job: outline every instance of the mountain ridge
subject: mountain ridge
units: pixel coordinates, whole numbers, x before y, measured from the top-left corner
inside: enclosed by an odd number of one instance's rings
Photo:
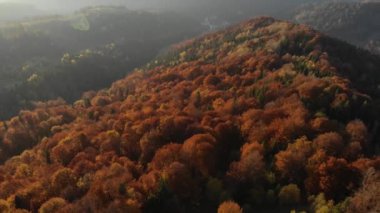
[[[379,35],[380,26],[378,24],[376,20],[379,19],[380,2],[372,1],[363,1],[345,2],[338,1],[336,2],[329,2],[306,5],[298,9],[293,18],[294,21],[312,25],[317,29],[327,33],[332,36],[349,41],[349,42],[367,49],[375,53],[380,54]]]

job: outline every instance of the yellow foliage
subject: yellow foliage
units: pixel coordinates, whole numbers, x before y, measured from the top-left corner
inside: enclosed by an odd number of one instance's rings
[[[41,213],[52,213],[56,212],[62,207],[66,205],[66,201],[64,199],[57,197],[56,198],[52,198],[44,203],[40,208],[38,212]]]
[[[185,58],[187,55],[186,51],[184,51],[180,53],[180,56],[181,60],[185,59]]]
[[[296,184],[290,184],[281,188],[279,195],[280,203],[285,204],[296,204],[300,202],[301,197],[300,190]]]
[[[0,212],[3,213],[10,213],[10,207],[9,203],[5,200],[0,199]]]
[[[27,177],[32,175],[32,171],[27,164],[20,164],[16,169],[16,171],[15,176],[19,178]]]

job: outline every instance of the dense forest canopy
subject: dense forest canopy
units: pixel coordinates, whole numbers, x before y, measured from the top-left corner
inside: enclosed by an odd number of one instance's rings
[[[330,212],[375,212],[378,208],[380,159],[379,155],[380,89],[380,60],[378,56],[322,34],[308,27],[270,18],[258,18],[209,34],[174,45],[171,50],[103,90],[86,93],[71,106],[59,100],[39,103],[34,111],[23,111],[17,116],[0,124],[0,159],[3,163],[0,167],[0,210],[12,212],[242,212],[287,212],[291,211]]]
[[[99,0],[0,0],[0,213],[163,212],[167,213],[206,212],[231,213],[272,212],[363,213],[380,211],[380,56],[380,0]]]

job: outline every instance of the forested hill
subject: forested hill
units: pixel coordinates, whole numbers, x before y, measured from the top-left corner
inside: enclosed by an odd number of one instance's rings
[[[78,99],[83,92],[90,90],[98,90],[109,86],[112,82],[125,76],[126,71],[142,65],[153,58],[163,49],[174,43],[198,34],[202,31],[202,26],[193,20],[175,13],[168,12],[162,13],[154,13],[138,11],[132,11],[122,7],[104,7],[87,8],[67,16],[58,16],[44,17],[4,24],[0,26],[0,120],[14,116],[20,109],[31,108],[33,101],[37,101],[53,99],[60,97],[69,102]]]
[[[330,35],[347,41],[351,43],[367,49],[375,53],[380,54],[380,25],[378,20],[380,20],[380,1],[371,1],[325,1],[327,2],[310,4],[299,8],[295,14],[294,20],[298,22],[310,25],[317,29],[329,34]]]
[[[0,156],[3,164],[0,168],[0,210],[13,212],[215,212],[219,207],[219,212],[254,212],[288,212],[293,209],[320,212],[330,210],[334,212],[370,212],[378,209],[380,159],[379,154],[379,106],[380,62],[379,57],[317,32],[307,27],[269,18],[257,18],[221,31],[176,44],[171,52],[116,82],[109,89],[87,93],[73,105],[56,102],[40,103],[36,110],[23,112],[0,126]]]
[[[34,107],[34,102],[62,98],[69,103],[79,98],[84,91],[101,89],[109,86],[112,82],[125,76],[125,71],[138,67],[153,59],[163,49],[171,44],[196,35],[206,31],[220,29],[246,18],[263,14],[270,14],[294,20],[298,22],[307,24],[332,36],[339,38],[376,53],[380,51],[379,27],[377,22],[380,9],[380,3],[372,2],[359,2],[343,1],[335,2],[317,1],[312,3],[304,0],[294,0],[280,3],[276,0],[259,1],[247,0],[232,1],[224,0],[219,1],[218,7],[211,1],[204,0],[185,3],[176,1],[164,1],[169,7],[165,10],[155,9],[162,12],[153,12],[133,11],[123,7],[109,6],[99,6],[86,8],[69,15],[55,16],[41,16],[44,12],[33,10],[31,5],[25,4],[0,4],[0,22],[3,16],[16,15],[18,11],[29,10],[21,13],[27,16],[37,16],[36,18],[9,23],[0,23],[0,116],[0,120],[8,119],[16,114],[22,109],[30,109]],[[281,5],[281,7],[272,7],[267,5]],[[173,10],[178,12],[168,12]]]

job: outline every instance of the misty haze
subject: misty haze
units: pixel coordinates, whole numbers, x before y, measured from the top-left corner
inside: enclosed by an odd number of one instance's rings
[[[67,0],[0,0],[0,213],[96,213],[100,212],[225,213],[277,212],[370,213],[380,210],[380,1],[375,0]]]

